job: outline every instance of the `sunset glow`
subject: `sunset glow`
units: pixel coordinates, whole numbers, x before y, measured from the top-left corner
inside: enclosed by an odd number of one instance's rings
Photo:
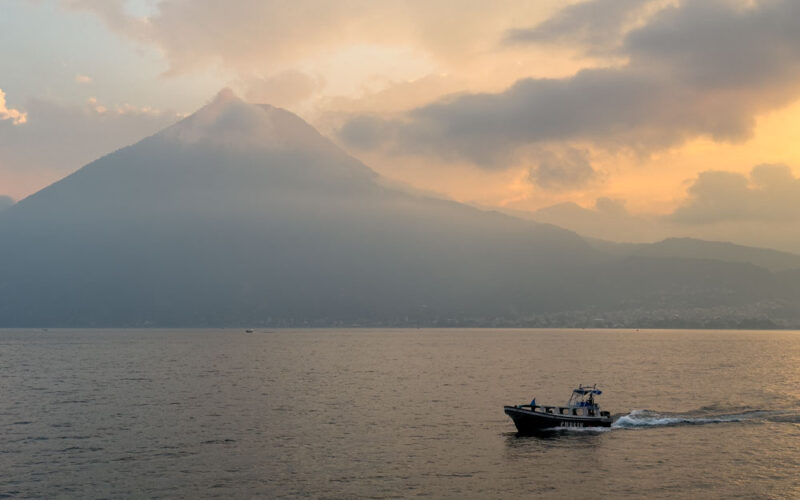
[[[648,241],[660,236],[695,236],[800,251],[800,236],[789,235],[800,222],[800,198],[774,208],[791,213],[761,213],[742,220],[695,221],[671,215],[692,203],[692,188],[704,171],[724,171],[747,177],[758,164],[783,165],[800,187],[800,10],[794,1],[666,0],[563,2],[554,1],[446,2],[317,2],[142,0],[6,0],[0,22],[0,193],[18,201],[103,155],[152,134],[206,104],[220,88],[229,87],[248,101],[276,105],[297,113],[353,155],[388,178],[432,194],[538,219],[537,210],[571,202],[593,213],[609,199],[625,214],[595,236],[627,235],[630,241]],[[626,224],[625,218],[645,219],[654,231],[643,233]],[[583,222],[564,217],[554,222],[577,231]]]

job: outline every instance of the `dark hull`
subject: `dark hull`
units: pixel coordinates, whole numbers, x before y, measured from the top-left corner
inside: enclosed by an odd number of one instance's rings
[[[511,406],[505,406],[504,410],[507,415],[512,418],[520,434],[529,434],[548,429],[567,428],[610,427],[613,421],[612,417],[588,417],[551,414],[540,412],[535,412],[527,409]]]

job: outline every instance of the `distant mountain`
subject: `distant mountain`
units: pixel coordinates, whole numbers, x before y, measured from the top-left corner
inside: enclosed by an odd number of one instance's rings
[[[617,255],[596,249],[573,232],[390,187],[378,174],[334,145],[297,116],[279,108],[246,103],[224,90],[209,105],[162,132],[108,155],[0,213],[0,326],[41,326],[428,325],[594,325],[598,315],[611,314],[620,325],[630,318],[642,324],[675,311],[702,311],[742,321],[770,314],[785,324],[800,317],[798,276],[776,274],[751,264],[644,255]]]
[[[701,259],[750,264],[772,271],[800,270],[800,255],[769,249],[744,246],[725,242],[707,241],[691,238],[669,238],[655,243],[617,243],[600,240],[587,239],[592,246],[605,252],[617,255],[625,255],[655,258],[680,258]]]
[[[98,160],[13,206],[0,219],[0,325],[184,325],[273,323],[391,321],[433,316],[492,317],[522,310],[546,310],[570,299],[554,278],[577,281],[573,262],[595,262],[599,256],[580,238],[571,232],[432,198],[419,197],[385,187],[376,173],[352,158],[296,116],[282,109],[245,103],[224,91],[211,104],[162,132]]]
[[[663,226],[646,217],[637,216],[628,212],[622,204],[602,197],[591,210],[572,202],[566,202],[542,208],[532,212],[519,212],[517,216],[543,223],[548,223],[572,230],[585,237],[598,238],[613,241],[636,242],[647,242],[661,239],[666,236]]]

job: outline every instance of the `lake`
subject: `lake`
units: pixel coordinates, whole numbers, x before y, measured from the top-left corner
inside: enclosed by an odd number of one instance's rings
[[[414,330],[346,329],[284,330],[90,330],[0,330],[0,497],[151,498],[399,498],[620,497],[679,498],[800,498],[800,331],[740,331],[421,329]],[[609,430],[566,430],[536,437],[517,437],[513,423],[503,412],[503,405],[528,403],[534,395],[540,404],[563,404],[579,383],[597,384],[604,392],[598,402],[618,419]]]

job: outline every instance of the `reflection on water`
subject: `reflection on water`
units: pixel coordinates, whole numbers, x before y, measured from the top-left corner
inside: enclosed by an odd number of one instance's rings
[[[528,450],[541,447],[544,451],[555,447],[566,447],[585,450],[602,446],[602,441],[600,435],[610,430],[606,429],[586,429],[573,431],[556,429],[550,430],[544,430],[531,434],[505,433],[505,441],[507,447],[517,450],[521,449]]]
[[[0,496],[143,497],[455,497],[570,496],[581,490],[608,497],[800,497],[795,473],[800,469],[800,395],[800,332],[551,331],[535,330],[278,330],[245,334],[238,330],[24,331],[0,330],[0,387]],[[563,429],[534,436],[518,436],[502,405],[530,401],[563,402],[578,382],[595,382],[605,391],[599,403],[617,417],[610,430]]]

